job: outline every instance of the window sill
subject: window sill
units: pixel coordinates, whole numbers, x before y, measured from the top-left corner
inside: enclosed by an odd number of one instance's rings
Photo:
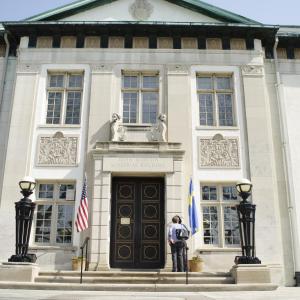
[[[124,126],[129,131],[148,131],[156,124],[122,124],[122,126]]]
[[[63,124],[41,124],[43,125],[39,125],[38,128],[65,128],[63,129],[68,128],[81,128],[81,127],[80,123],[79,125]]]
[[[77,251],[78,247],[74,246],[61,246],[43,245],[34,245],[29,247],[29,250],[38,251],[42,251],[40,250],[47,251],[54,251],[58,250],[63,251],[70,251],[74,252]]]
[[[241,252],[241,249],[239,248],[201,248],[196,250],[200,252],[200,254],[207,253],[214,253],[212,252],[219,253],[225,252],[227,253],[236,252],[234,253],[239,252]]]
[[[239,127],[235,126],[196,126],[195,130],[219,130],[217,131],[224,130],[230,130],[235,131],[239,130]]]

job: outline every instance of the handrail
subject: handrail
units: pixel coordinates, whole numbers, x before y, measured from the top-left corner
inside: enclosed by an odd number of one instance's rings
[[[88,245],[90,238],[88,237],[86,237],[84,241],[84,242],[80,248],[81,250],[81,263],[80,280],[80,284],[82,284],[83,270],[83,260],[84,256],[83,255],[84,251],[84,247],[86,249],[85,254],[85,271],[89,270],[88,269],[88,264],[87,255],[88,249]]]

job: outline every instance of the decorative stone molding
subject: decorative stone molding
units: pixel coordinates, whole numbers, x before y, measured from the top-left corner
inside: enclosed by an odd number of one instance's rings
[[[110,64],[104,64],[98,65],[92,64],[94,65],[91,65],[92,72],[95,73],[112,73],[114,65]]]
[[[211,138],[199,138],[199,167],[212,168],[236,168],[240,167],[239,150],[239,145],[238,138],[234,137],[228,138],[223,138],[222,134],[218,134]]]
[[[167,118],[165,114],[160,114],[158,117],[158,124],[152,128],[152,140],[155,141],[160,141],[167,142],[166,134],[167,130],[167,127],[166,122]]]
[[[242,69],[242,74],[245,76],[262,76],[263,74],[263,68],[262,66],[252,65],[246,65],[241,67]]]
[[[189,74],[189,71],[187,65],[168,65],[168,74],[178,75],[185,74],[185,75]]]
[[[135,2],[129,7],[129,11],[133,18],[138,20],[140,21],[144,20],[148,20],[152,13],[154,8],[152,4],[149,1],[145,0],[135,0]]]
[[[40,71],[40,65],[38,64],[19,64],[17,68],[17,72],[20,73],[22,72],[37,73]]]
[[[119,141],[123,141],[125,140],[126,130],[124,126],[122,124],[121,117],[119,114],[115,113],[114,112],[112,116],[111,127],[111,141],[117,142]]]
[[[38,160],[37,164],[40,166],[75,166],[77,163],[77,155],[78,141],[78,137],[65,137],[62,132],[58,132],[53,136],[40,136],[38,143]]]

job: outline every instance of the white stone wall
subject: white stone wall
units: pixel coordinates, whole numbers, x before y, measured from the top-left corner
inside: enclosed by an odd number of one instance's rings
[[[168,174],[163,174],[166,178],[167,186],[180,186],[181,192],[179,199],[175,194],[176,187],[171,189],[168,199],[171,211],[166,217],[167,224],[173,214],[181,210],[186,223],[188,223],[187,202],[189,178],[193,174],[194,179],[195,197],[199,200],[199,181],[233,181],[249,175],[254,185],[253,200],[258,206],[257,229],[257,254],[265,263],[273,265],[280,275],[283,263],[282,258],[280,223],[276,222],[281,217],[278,212],[278,204],[279,198],[277,189],[266,188],[267,184],[277,186],[276,178],[275,150],[278,145],[273,143],[277,132],[271,129],[270,106],[264,73],[251,73],[251,68],[245,73],[241,73],[241,67],[247,65],[263,67],[262,52],[258,47],[252,51],[242,50],[126,49],[30,49],[24,48],[20,49],[10,136],[8,146],[8,156],[5,169],[5,187],[2,193],[2,202],[1,213],[14,220],[13,202],[20,197],[16,182],[25,175],[29,174],[39,179],[71,179],[77,182],[76,208],[79,203],[84,168],[87,172],[91,219],[91,228],[82,235],[74,234],[74,248],[65,250],[54,248],[39,248],[32,244],[43,266],[49,268],[65,268],[70,265],[70,258],[84,236],[91,236],[95,240],[91,245],[90,253],[93,260],[103,266],[108,266],[108,251],[105,244],[96,242],[108,236],[109,204],[109,190],[110,174],[102,174],[97,159],[95,163],[91,154],[97,142],[108,142],[110,137],[110,121],[112,113],[121,111],[121,70],[157,70],[160,74],[160,95],[159,111],[167,114],[168,142],[181,143],[184,151],[180,180],[173,181]],[[238,127],[233,130],[223,131],[217,130],[207,131],[199,130],[195,124],[196,100],[195,75],[197,71],[218,72],[233,72],[235,87],[236,114],[238,119]],[[43,126],[46,101],[46,78],[47,70],[72,70],[84,70],[85,77],[83,121],[79,128]],[[197,138],[212,136],[218,132],[227,137],[237,137],[240,144],[240,167],[226,170],[208,170],[198,169]],[[78,165],[74,167],[41,167],[36,164],[38,137],[42,135],[53,136],[58,130],[67,135],[77,135],[80,139],[78,151]],[[239,252],[219,250],[204,253],[206,270],[228,271],[233,263],[234,256]],[[8,219],[2,219],[9,224],[4,237],[9,241],[0,254],[1,259],[6,259],[7,253],[13,252],[14,237],[14,227]],[[202,248],[201,234],[197,234],[190,242],[191,251]],[[105,254],[103,262],[96,257]],[[137,174],[146,175],[139,170]],[[102,197],[102,191],[106,196]]]
[[[277,151],[276,155],[277,179],[277,186],[279,199],[280,221],[282,229],[282,243],[284,251],[284,261],[286,277],[286,283],[292,286],[294,282],[293,277],[295,271],[299,271],[300,265],[299,247],[300,235],[299,227],[300,221],[300,208],[297,200],[300,195],[300,190],[298,184],[300,177],[298,167],[300,162],[298,153],[300,148],[299,135],[299,126],[298,115],[300,111],[299,99],[300,93],[300,88],[299,84],[300,76],[300,69],[299,60],[292,60],[280,59],[278,65],[279,76],[276,79],[276,69],[273,61],[266,63],[266,69],[271,109],[272,125],[274,132],[274,141]]]
[[[0,108],[0,133],[1,131],[0,138],[0,195],[1,195],[3,176],[4,166],[7,147],[7,142],[9,130],[9,125],[11,113],[12,103],[12,93],[14,85],[15,75],[15,67],[16,63],[14,58],[11,58],[8,60],[6,76],[3,94],[3,101]],[[0,57],[0,83],[4,74],[4,58]]]

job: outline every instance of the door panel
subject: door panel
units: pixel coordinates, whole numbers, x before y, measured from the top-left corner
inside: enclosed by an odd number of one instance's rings
[[[112,203],[110,263],[111,267],[120,268],[131,268],[135,269],[144,268],[148,269],[163,268],[165,259],[164,248],[164,182],[162,178],[128,178],[120,177],[118,178],[113,178],[112,187]]]

